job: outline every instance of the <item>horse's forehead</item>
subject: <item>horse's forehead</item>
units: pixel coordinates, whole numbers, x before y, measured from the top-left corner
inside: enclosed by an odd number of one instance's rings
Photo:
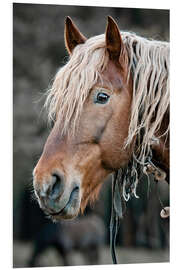
[[[101,84],[107,85],[114,89],[118,89],[122,87],[123,83],[123,79],[124,75],[123,72],[121,72],[120,68],[115,65],[111,60],[109,60],[107,65],[105,69],[100,75],[98,82],[98,84],[103,83]]]

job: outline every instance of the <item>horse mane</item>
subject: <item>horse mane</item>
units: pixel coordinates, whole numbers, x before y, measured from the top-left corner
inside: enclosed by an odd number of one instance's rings
[[[132,72],[133,82],[133,96],[131,113],[128,137],[125,143],[125,147],[131,145],[135,136],[137,136],[138,147],[140,151],[139,156],[141,162],[149,150],[150,145],[160,127],[163,118],[169,107],[169,43],[147,39],[130,32],[121,32],[122,38],[127,50],[129,58],[129,76]],[[70,129],[75,131],[85,101],[88,96],[91,89],[97,82],[101,74],[106,67],[110,56],[105,48],[105,34],[89,38],[84,44],[77,45],[66,65],[59,69],[55,77],[52,87],[48,90],[45,105],[48,110],[49,119],[55,121],[58,119],[63,122],[61,132],[66,133]],[[143,137],[140,142],[139,134],[143,128]]]
[[[134,137],[137,136],[136,142],[139,154],[139,160],[143,163],[146,156],[148,156],[150,149],[150,145],[154,143],[158,143],[158,139],[168,133],[169,126],[166,131],[157,138],[157,133],[161,125],[163,118],[169,109],[169,97],[170,93],[169,88],[169,43],[160,41],[150,40],[143,38],[131,33],[123,33],[123,40],[126,45],[129,57],[130,64],[129,65],[129,72],[131,71],[133,75],[133,97],[132,101],[130,122],[128,136],[125,145],[126,147],[132,143]]]

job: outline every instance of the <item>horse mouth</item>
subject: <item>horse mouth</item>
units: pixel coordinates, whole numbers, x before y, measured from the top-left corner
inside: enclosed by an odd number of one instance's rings
[[[69,199],[67,203],[60,211],[56,212],[48,212],[48,214],[53,220],[64,219],[71,219],[78,215],[80,204],[80,200],[79,193],[80,189],[79,186],[75,186],[70,195]]]

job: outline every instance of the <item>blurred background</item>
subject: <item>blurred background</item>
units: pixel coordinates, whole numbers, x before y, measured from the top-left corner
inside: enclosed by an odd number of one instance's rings
[[[150,38],[169,41],[169,10],[161,10],[102,7],[92,7],[32,4],[13,4],[13,117],[13,197],[13,267],[73,265],[94,264],[112,264],[109,246],[109,227],[111,207],[111,181],[110,177],[105,181],[98,200],[93,206],[88,206],[84,215],[72,221],[55,224],[48,220],[38,206],[36,202],[32,197],[32,170],[40,156],[45,142],[50,130],[46,121],[46,113],[43,109],[44,95],[58,68],[67,62],[68,57],[64,44],[64,21],[66,16],[70,16],[85,36],[89,37],[104,33],[106,25],[107,15],[111,15],[118,23],[121,30],[128,30]],[[117,237],[117,255],[119,263],[162,262],[169,262],[169,219],[162,220],[159,215],[161,208],[155,192],[155,184],[151,180],[151,191],[148,198],[147,193],[147,182],[145,178],[138,186],[139,199],[133,199],[128,202],[127,209]],[[167,183],[163,183],[159,186],[160,196],[165,205],[169,205],[169,196]]]

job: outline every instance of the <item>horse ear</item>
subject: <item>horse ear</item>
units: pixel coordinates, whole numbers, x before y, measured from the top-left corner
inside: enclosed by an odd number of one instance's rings
[[[119,29],[116,23],[112,17],[110,16],[108,16],[108,21],[106,29],[105,37],[106,43],[106,47],[110,55],[110,58],[114,60],[118,60],[119,62],[120,58],[119,60],[122,50],[123,52],[123,43]]]
[[[65,32],[64,30],[65,44],[67,49],[70,55],[71,54],[72,54],[74,48],[79,44],[81,44],[85,42],[86,41],[86,37],[81,33],[73,22],[70,17],[67,17],[65,23]]]

